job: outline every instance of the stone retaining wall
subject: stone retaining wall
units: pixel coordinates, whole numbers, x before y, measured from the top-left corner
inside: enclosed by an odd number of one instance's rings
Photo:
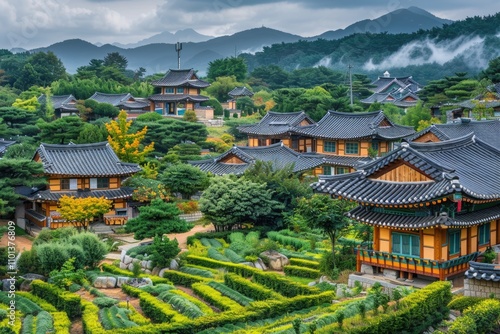
[[[493,294],[495,298],[500,298],[500,282],[472,279],[464,279],[464,296],[468,296],[488,298]]]

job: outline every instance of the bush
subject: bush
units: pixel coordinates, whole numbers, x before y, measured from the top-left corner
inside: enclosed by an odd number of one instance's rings
[[[245,259],[232,250],[233,249],[226,248],[224,251],[224,256],[234,263],[238,263],[245,262]]]
[[[477,331],[478,334],[486,334],[491,332],[498,324],[500,317],[500,301],[496,299],[486,299],[477,304],[466,309],[463,313],[464,317],[469,317],[473,320],[476,325]]]
[[[7,316],[7,311],[2,309],[0,309],[0,321],[6,318]]]
[[[301,259],[295,258],[290,258],[290,264],[293,265],[310,268],[313,269],[319,269],[320,264],[319,262]]]
[[[198,269],[200,268],[195,268],[187,266],[184,266],[179,269],[180,271],[191,275],[200,276],[208,278],[212,278],[214,277],[214,273],[208,270]]]
[[[36,320],[35,326],[36,330],[36,334],[42,334],[49,333],[53,332],[54,329],[52,316],[47,312],[46,311],[42,311],[37,315]]]
[[[314,279],[319,278],[320,274],[319,270],[303,267],[292,265],[288,265],[284,267],[284,271],[286,275],[302,277]]]
[[[190,301],[183,297],[170,291],[165,291],[158,296],[158,298],[170,304],[176,310],[181,313],[190,318],[196,318],[204,315],[204,314],[199,307]]]
[[[84,232],[72,236],[68,239],[69,243],[74,244],[80,246],[83,250],[85,258],[84,259],[84,266],[91,268],[95,268],[103,260],[107,253],[107,249],[106,244],[99,239],[98,236],[93,233],[89,232]]]
[[[243,311],[243,307],[234,300],[223,295],[223,294],[212,287],[203,283],[194,283],[191,287],[196,294],[213,305],[218,308],[222,311],[229,311],[227,310],[239,311],[239,310]]]
[[[147,316],[154,322],[161,323],[165,322],[169,322],[177,313],[172,308],[169,304],[166,304],[148,293],[141,290],[137,288],[132,287],[127,284],[122,285],[122,290],[129,295],[134,297],[138,297],[140,301],[140,306],[146,316]]]
[[[164,267],[168,267],[172,259],[179,254],[180,250],[178,242],[176,239],[170,241],[166,236],[161,237],[156,235],[150,247],[151,254],[150,257],[153,263],[153,266]]]
[[[31,285],[33,294],[46,300],[50,303],[54,305],[58,310],[66,312],[71,319],[75,318],[81,315],[81,303],[80,305],[81,298],[77,295],[60,289],[48,283],[38,280],[34,280]]]
[[[296,250],[307,250],[311,248],[309,241],[300,239],[298,238],[287,236],[281,234],[278,232],[272,231],[267,233],[268,238],[281,244],[285,246],[290,246],[294,248]]]
[[[21,273],[36,273],[41,272],[40,263],[39,265],[38,259],[35,248],[30,249],[32,250],[27,251],[23,251],[20,256],[17,263],[18,269]]]
[[[209,279],[204,277],[198,276],[193,275],[173,270],[166,270],[164,273],[163,277],[168,279],[172,281],[173,283],[177,285],[181,285],[186,287],[190,287],[191,284],[199,282],[205,282],[209,281]]]
[[[237,291],[232,289],[225,285],[221,283],[213,281],[212,281],[207,284],[208,285],[219,292],[223,295],[228,297],[232,300],[243,306],[247,306],[248,305],[255,300],[242,294]]]
[[[224,275],[224,284],[229,287],[241,293],[246,296],[251,298],[255,300],[262,300],[271,299],[280,300],[284,297],[269,289],[268,289],[261,285],[250,281],[238,275],[229,273],[229,274]]]
[[[98,297],[93,300],[92,303],[100,308],[108,308],[118,303],[118,300],[108,297]]]
[[[233,262],[225,256],[218,252],[215,248],[212,247],[208,249],[208,257],[209,257],[215,260],[225,262]]]
[[[472,306],[474,306],[484,300],[486,299],[478,297],[461,296],[454,299],[448,304],[448,308],[462,312],[466,309]]]

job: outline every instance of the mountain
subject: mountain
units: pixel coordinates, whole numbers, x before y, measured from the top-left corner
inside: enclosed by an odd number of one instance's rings
[[[308,38],[308,40],[314,40],[320,38],[329,40],[341,38],[356,33],[380,33],[387,32],[391,34],[416,32],[420,29],[427,30],[436,27],[440,27],[444,24],[451,24],[453,21],[437,17],[430,13],[417,7],[411,7],[404,9],[399,9],[372,20],[366,19],[355,23],[345,28],[332,31],[327,31],[320,35]]]
[[[118,52],[128,59],[128,67],[132,69],[144,67],[148,74],[164,72],[170,68],[177,68],[177,54],[175,50],[175,43],[160,43],[148,44],[133,48],[122,48],[114,45],[106,44],[100,46],[78,39],[73,39],[57,43],[45,48],[34,49],[34,52],[43,52],[52,51],[60,58],[69,73],[75,73],[77,68],[88,64],[91,59],[103,59],[109,52]],[[191,42],[183,43],[183,48],[181,52],[181,61],[182,67],[192,66],[198,70],[201,75],[205,73],[209,62],[219,58],[233,56],[242,52],[251,52],[261,51],[263,47],[282,42],[286,43],[295,42],[304,38],[300,36],[265,27],[260,27],[239,32],[232,35],[213,38],[207,41],[195,43]]]
[[[264,26],[242,31],[231,35],[212,38],[202,35],[191,29],[180,30],[175,33],[163,32],[134,44],[120,45],[114,45],[106,44],[98,46],[79,39],[67,40],[45,48],[41,48],[31,51],[52,51],[61,59],[69,73],[75,73],[77,68],[88,64],[91,59],[103,59],[109,52],[117,52],[126,57],[130,69],[146,68],[147,74],[164,72],[170,68],[177,68],[177,55],[174,44],[178,41],[183,41],[183,48],[181,52],[181,67],[192,67],[198,70],[200,75],[205,75],[209,63],[215,59],[238,55],[242,53],[249,54],[254,54],[262,51],[265,46],[270,46],[274,44],[289,43],[307,40],[311,41],[319,39],[334,40],[349,34],[376,29],[390,33],[411,32],[440,26],[451,21],[438,18],[430,13],[416,7],[411,7],[407,9],[399,9],[373,20],[366,20],[358,22],[342,30],[328,31],[318,36],[307,38],[273,29]],[[279,57],[286,60],[289,55],[284,53]],[[311,54],[312,59],[317,55]]]
[[[167,31],[157,34],[145,39],[141,40],[136,43],[123,44],[119,43],[113,43],[113,45],[122,48],[133,48],[149,44],[160,43],[168,43],[168,44],[180,42],[203,42],[208,40],[214,38],[213,36],[204,35],[199,33],[192,29],[188,28],[188,29],[179,30],[173,33]]]

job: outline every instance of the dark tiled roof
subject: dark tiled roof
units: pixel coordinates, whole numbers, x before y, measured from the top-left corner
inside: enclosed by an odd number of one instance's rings
[[[10,145],[12,145],[16,142],[14,141],[9,141],[2,138],[0,138],[0,156],[2,156]]]
[[[107,103],[112,105],[116,107],[127,109],[141,109],[150,105],[146,102],[138,101],[129,93],[115,94],[108,94],[96,92],[89,98],[100,103]]]
[[[52,105],[55,110],[60,109],[72,111],[77,111],[77,109],[74,102],[78,101],[77,100],[72,94],[68,95],[55,95],[50,97]],[[46,95],[42,94],[38,99],[39,104],[40,103],[45,103],[46,101]]]
[[[193,69],[170,69],[165,75],[162,79],[150,82],[153,86],[172,87],[186,86],[190,86],[198,88],[204,88],[210,86],[209,83],[199,79]]]
[[[130,175],[140,171],[140,167],[134,163],[129,163],[121,162],[115,153],[107,142],[89,144],[70,144],[66,145],[46,144],[41,144],[35,153],[39,155],[44,167],[45,174],[53,174],[73,176],[107,176]]]
[[[205,96],[201,95],[197,95],[177,94],[155,94],[148,97],[149,100],[157,102],[178,102],[182,101],[189,102],[203,102],[209,100],[209,98]]]
[[[246,87],[244,86],[242,87],[236,87],[229,92],[228,95],[234,98],[237,97],[244,96],[248,96],[250,97],[254,95],[255,94]]]
[[[83,198],[94,197],[98,198],[103,197],[111,200],[113,199],[128,198],[132,197],[134,189],[129,187],[123,187],[116,189],[94,190],[75,191],[53,192],[47,190],[39,191],[29,196],[28,199],[33,200],[58,201],[62,196],[66,196],[78,198]]]
[[[467,100],[457,104],[459,105],[457,106],[463,107],[461,108],[471,109],[475,108],[477,106],[476,103],[480,101],[472,100]],[[500,101],[487,101],[489,102],[484,102],[484,106],[487,108],[495,108],[499,106],[500,106]]]
[[[248,168],[258,161],[272,162],[276,169],[283,168],[290,164],[294,164],[294,172],[300,172],[312,169],[322,165],[347,166],[351,167],[363,162],[365,159],[323,155],[306,153],[304,154],[299,153],[279,143],[268,146],[256,147],[239,147],[235,146],[215,159],[211,159],[188,162],[204,171],[218,175],[229,174],[241,174]],[[238,164],[221,162],[227,157],[232,155],[236,156],[244,162]]]
[[[238,130],[243,133],[259,135],[277,135],[286,133],[292,131],[297,128],[300,128],[300,123],[306,119],[311,125],[315,122],[303,111],[287,113],[272,112],[270,111],[261,119],[259,123],[255,124],[239,126]]]
[[[420,217],[418,216],[408,216],[382,213],[377,212],[370,207],[359,206],[347,213],[349,217],[370,225],[398,228],[416,229],[420,229],[444,224],[443,225],[455,227],[464,227],[476,225],[500,218],[500,206],[498,206],[478,211],[458,215],[454,218],[450,217],[445,213],[436,216],[432,215]]]
[[[328,111],[326,115],[317,123],[313,125],[296,129],[295,133],[318,138],[335,139],[350,139],[373,138],[379,138],[391,140],[401,139],[414,133],[413,127],[401,126],[393,123],[386,117],[382,111],[369,112],[365,113],[351,113],[332,111]],[[385,124],[389,124],[389,126],[383,125],[383,120]]]
[[[500,128],[500,120],[476,121],[462,119],[456,122],[443,124],[435,124],[405,139],[408,141],[412,141],[428,133],[432,133],[441,140],[447,140],[462,137],[473,132],[476,137],[485,142],[499,149],[500,149],[500,135],[497,133]]]
[[[320,177],[320,181],[311,185],[318,191],[363,202],[388,205],[398,203],[411,203],[424,202],[434,198],[438,198],[453,191],[460,191],[472,198],[481,199],[500,199],[500,151],[471,135],[437,143],[404,143],[397,149],[385,156],[372,162],[359,166],[357,172],[340,176],[326,176]],[[368,178],[373,174],[396,160],[401,160],[431,178],[433,182],[386,182]]]
[[[471,279],[491,281],[497,282],[500,281],[500,266],[497,264],[493,264],[471,261],[469,263],[469,269],[465,273],[465,277]]]
[[[402,77],[389,77],[381,76],[383,77],[378,77],[378,79],[371,83],[375,86],[373,90],[377,93],[383,92],[394,84],[398,85],[400,88],[404,88],[408,89],[412,92],[416,92],[422,88],[422,86],[414,80],[413,80],[412,76]]]

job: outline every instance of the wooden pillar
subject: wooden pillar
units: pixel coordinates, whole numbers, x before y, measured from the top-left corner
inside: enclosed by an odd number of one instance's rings
[[[442,251],[442,240],[441,235],[442,237],[441,229],[437,228],[435,228],[434,231],[434,260],[439,260],[441,259]]]
[[[471,229],[469,226],[467,229],[467,254],[471,254]]]
[[[357,252],[356,267],[356,271],[359,272],[361,271],[361,257],[360,252],[361,254],[361,250],[358,246]]]
[[[373,249],[376,251],[380,251],[380,227],[378,226],[374,226],[373,233]]]

